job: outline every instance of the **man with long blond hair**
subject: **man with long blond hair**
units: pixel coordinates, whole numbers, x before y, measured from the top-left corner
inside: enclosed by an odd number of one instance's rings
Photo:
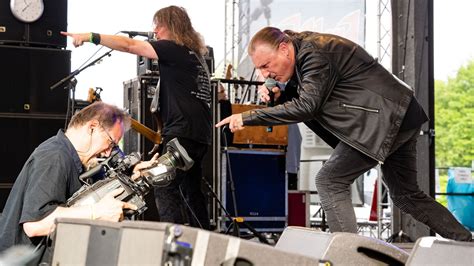
[[[207,150],[211,140],[211,118],[210,105],[211,99],[209,71],[203,57],[207,50],[201,35],[195,30],[185,9],[177,6],[170,6],[159,10],[154,14],[153,21],[156,40],[142,41],[121,36],[92,33],[72,33],[62,32],[62,34],[73,38],[73,43],[76,48],[86,42],[103,45],[112,49],[142,56],[152,59],[158,59],[160,76],[159,105],[163,127],[161,131],[163,142],[161,147],[165,147],[167,142],[176,137],[195,162],[193,167],[186,172],[177,170],[176,178],[170,186],[162,188],[155,188],[155,195],[160,221],[184,224],[209,229],[209,218],[200,184],[202,173],[202,160]]]

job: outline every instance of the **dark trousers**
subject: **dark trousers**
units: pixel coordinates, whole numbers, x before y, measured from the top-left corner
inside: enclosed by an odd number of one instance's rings
[[[409,214],[419,221],[430,227],[433,231],[446,238],[463,241],[469,241],[472,237],[471,233],[461,225],[449,211],[440,204],[420,190],[417,183],[417,161],[416,144],[420,128],[399,132],[388,157],[381,166],[383,180],[388,187],[390,196],[394,204],[404,212]],[[357,177],[377,165],[376,161],[363,154],[344,143],[340,141],[329,159],[323,166],[316,177],[316,186],[321,199],[322,206],[327,216],[329,227],[332,232],[348,232],[357,233],[357,224],[350,194],[350,186]]]
[[[210,229],[210,219],[208,213],[204,195],[201,190],[202,166],[202,160],[208,149],[208,145],[193,141],[189,139],[182,138],[178,138],[179,142],[194,161],[192,168],[187,171],[177,170],[175,179],[168,187],[156,187],[154,190],[155,196],[155,200],[158,210],[160,221],[188,225],[195,227],[206,229]],[[167,142],[171,140],[174,136],[165,136],[162,146],[165,147]]]

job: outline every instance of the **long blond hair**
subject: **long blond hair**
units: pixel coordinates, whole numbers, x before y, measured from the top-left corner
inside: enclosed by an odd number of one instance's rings
[[[192,50],[199,55],[205,55],[208,51],[204,43],[202,36],[198,32],[194,30],[190,19],[185,9],[181,7],[174,6],[170,6],[161,9],[156,12],[153,18],[154,25],[163,25],[169,30],[171,39],[178,44],[185,46]]]

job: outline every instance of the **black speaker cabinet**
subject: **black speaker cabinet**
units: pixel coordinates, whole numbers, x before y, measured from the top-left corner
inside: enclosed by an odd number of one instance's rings
[[[124,107],[129,110],[131,117],[156,132],[157,127],[156,122],[150,111],[150,105],[153,98],[158,80],[158,76],[150,76],[142,75],[130,80],[124,82]],[[126,132],[124,136],[124,151],[127,155],[132,152],[139,152],[146,160],[152,157],[147,153],[152,150],[154,143],[144,138],[143,135],[132,129]]]
[[[68,101],[68,91],[60,87],[50,91],[51,86],[66,76],[70,73],[70,51],[54,49],[11,46],[0,45],[0,75],[2,94],[0,98],[0,112],[17,113],[36,113],[61,114],[66,112]]]
[[[2,169],[0,172],[0,187],[2,190],[1,194],[6,197],[0,197],[0,212],[3,210],[6,199],[15,180],[29,156],[37,146],[45,140],[55,135],[59,129],[64,128],[65,118],[65,114],[61,115],[48,116],[36,115],[24,115],[14,114],[9,117],[4,113],[0,113],[0,123],[2,126],[0,133],[0,157],[2,161]]]
[[[407,261],[408,257],[408,253],[386,242],[373,238],[350,233],[325,233],[312,229],[301,227],[295,227],[291,226],[286,228],[276,244],[275,248],[283,251],[292,252],[302,255],[329,261],[335,265],[404,265]]]
[[[67,0],[43,0],[44,4],[44,13],[38,20],[32,23],[24,23],[16,19],[11,12],[9,0],[0,1],[0,44],[18,44],[31,46],[61,48],[60,47],[67,47],[67,42],[66,37],[61,35],[59,31],[67,31]]]
[[[12,13],[10,9],[10,0],[4,0],[0,2],[0,43],[4,44],[7,43],[26,43],[28,36],[25,34],[29,24],[23,23],[15,18]]]
[[[58,218],[56,222],[56,232],[53,237],[53,252],[51,265],[324,265],[317,259],[276,249],[270,246],[234,237],[195,228],[167,223],[132,221],[126,221],[119,223],[74,219]]]
[[[68,91],[63,89],[49,90],[50,86],[70,73],[70,51],[44,48],[37,48],[0,45],[0,86],[2,93],[0,100],[0,122],[2,126],[0,133],[0,157],[3,166],[0,175],[0,186],[3,195],[8,195],[10,189],[25,162],[34,149],[46,139],[56,134],[60,128],[64,128],[68,101]],[[1,198],[0,211],[3,209],[6,198]]]
[[[157,125],[150,111],[150,105],[153,98],[158,80],[158,76],[150,76],[142,75],[130,80],[124,82],[124,108],[128,109],[132,118],[151,129],[156,131]],[[143,135],[132,129],[131,129],[124,133],[124,142],[123,149],[125,154],[129,154],[133,152],[139,152],[142,156],[143,159],[147,160],[151,158],[151,155],[147,154],[154,148],[154,143],[146,139]],[[153,189],[149,194],[146,195],[145,200],[148,208],[140,219],[158,222],[159,218],[154,197]]]
[[[7,118],[4,114],[0,116],[0,122],[2,125],[2,129],[0,132],[0,137],[2,140],[0,143],[0,157],[4,166],[0,172],[0,183],[13,183],[29,156],[36,147],[45,140],[55,135],[59,129],[64,128],[65,119],[65,115],[50,116],[32,115],[18,116],[17,114]]]
[[[241,217],[258,231],[265,232],[282,232],[287,223],[287,190],[285,168],[285,152],[278,150],[234,150],[228,149],[224,155],[223,160],[227,163],[225,173],[222,180],[223,188],[223,197],[225,206],[232,216],[235,214],[234,209],[233,194],[235,194],[235,201],[237,208],[237,215]],[[230,223],[226,222],[223,227],[227,228]],[[229,156],[228,161],[225,156]]]

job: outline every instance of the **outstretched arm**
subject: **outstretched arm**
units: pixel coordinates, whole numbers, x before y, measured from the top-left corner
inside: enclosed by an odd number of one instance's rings
[[[120,51],[138,55],[146,57],[152,59],[159,59],[155,51],[149,42],[141,40],[137,40],[123,36],[102,34],[98,34],[94,39],[93,33],[77,33],[61,32],[62,35],[73,38],[73,45],[76,47],[82,46],[86,42],[91,42],[96,41],[96,44],[100,44],[109,48]]]

